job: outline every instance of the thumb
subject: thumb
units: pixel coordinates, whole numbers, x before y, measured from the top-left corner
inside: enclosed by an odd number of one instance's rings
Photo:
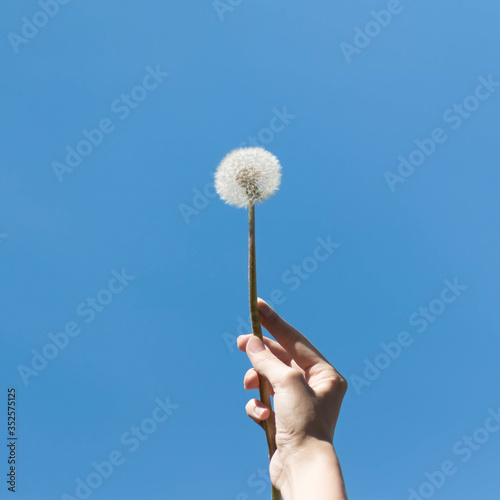
[[[259,338],[254,335],[252,335],[248,341],[246,347],[246,352],[255,370],[260,374],[266,377],[273,387],[280,385],[292,369],[279,360],[270,350],[266,348],[264,344]]]

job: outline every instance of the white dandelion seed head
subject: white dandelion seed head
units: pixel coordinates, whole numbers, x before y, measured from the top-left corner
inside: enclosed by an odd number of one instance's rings
[[[261,202],[270,197],[279,188],[281,177],[281,165],[275,156],[261,147],[249,147],[232,150],[220,163],[215,173],[215,188],[221,199],[227,203],[239,207],[246,207],[251,203]]]

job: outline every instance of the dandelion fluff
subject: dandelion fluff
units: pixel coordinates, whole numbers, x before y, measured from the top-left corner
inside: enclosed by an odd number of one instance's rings
[[[258,147],[249,147],[232,150],[222,161],[215,172],[215,188],[221,199],[227,203],[239,207],[246,207],[251,203],[261,202],[270,197],[279,188],[281,177],[281,167],[277,158],[265,149]]]

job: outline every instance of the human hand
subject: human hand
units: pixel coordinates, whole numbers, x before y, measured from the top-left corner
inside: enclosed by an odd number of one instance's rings
[[[258,373],[266,377],[270,384],[273,397],[276,423],[276,440],[277,450],[271,459],[270,472],[272,483],[280,489],[286,479],[287,471],[293,463],[327,446],[331,447],[335,428],[343,398],[347,389],[347,382],[314,346],[309,342],[307,338],[286,322],[267,304],[259,298],[259,310],[262,325],[271,333],[276,341],[264,336],[264,344],[252,334],[239,336],[237,340],[238,348],[247,354],[253,366],[244,376],[244,386],[246,390],[259,389]],[[255,422],[260,423],[271,415],[271,410],[256,399],[251,399],[246,406],[247,413]]]

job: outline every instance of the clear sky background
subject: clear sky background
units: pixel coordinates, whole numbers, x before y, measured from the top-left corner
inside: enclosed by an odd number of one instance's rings
[[[4,2],[0,18],[1,98],[0,198],[1,478],[0,498],[12,498],[7,490],[6,389],[17,389],[17,500],[48,500],[86,497],[95,500],[231,499],[254,500],[270,498],[264,433],[245,414],[244,405],[254,394],[243,390],[243,376],[251,363],[234,345],[236,335],[247,330],[247,212],[224,205],[213,193],[213,172],[224,155],[246,141],[265,147],[281,160],[284,175],[279,193],[256,210],[259,296],[275,301],[277,312],[308,336],[350,382],[335,438],[350,498],[372,500],[433,498],[443,500],[498,500],[500,439],[499,326],[500,48],[498,1],[392,1],[306,2],[293,0],[220,2],[218,11],[211,0],[182,1],[72,0],[63,5],[45,4],[52,17],[40,15],[42,1]],[[337,243],[326,260],[314,260],[318,239]],[[98,475],[92,464],[111,460],[114,471]],[[97,486],[77,496],[78,479]],[[419,165],[400,166],[400,156]],[[137,425],[144,440],[132,436]]]

